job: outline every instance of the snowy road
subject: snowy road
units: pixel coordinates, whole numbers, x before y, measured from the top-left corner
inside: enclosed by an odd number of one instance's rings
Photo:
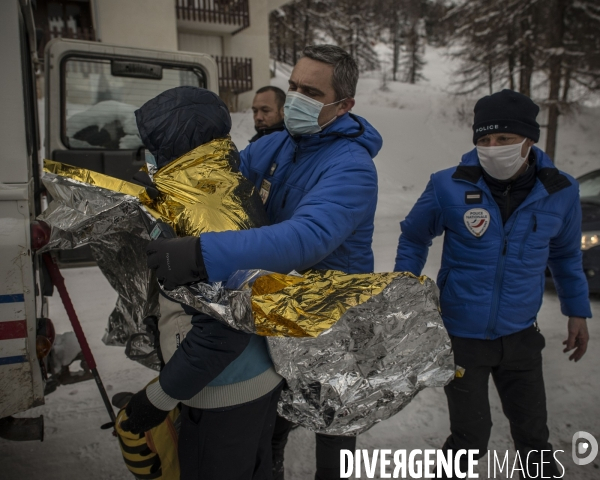
[[[35,442],[19,443],[0,440],[0,480],[83,480],[132,479],[124,467],[116,439],[98,427],[108,420],[94,381],[62,387],[46,398],[46,404],[31,411],[28,415],[44,414],[46,437],[43,443]],[[597,400],[600,389],[600,350],[597,346],[600,330],[595,321],[589,321],[592,340],[590,349],[580,363],[567,362],[561,343],[566,333],[565,320],[560,313],[556,294],[548,289],[539,317],[541,329],[547,339],[544,360],[551,438],[554,447],[566,451],[558,457],[565,466],[568,479],[592,480],[600,477],[599,460],[589,466],[575,466],[570,458],[572,434],[584,429],[600,439],[600,408]],[[110,395],[122,390],[137,390],[154,376],[153,372],[127,359],[122,348],[105,346],[100,341],[108,315],[117,297],[97,268],[64,269],[67,285],[97,361],[99,370]],[[434,448],[442,444],[448,432],[446,401],[441,388],[422,391],[407,408],[391,419],[376,426],[358,439],[358,448],[399,449]],[[293,431],[287,449],[286,480],[310,480],[314,471],[314,434],[301,428]],[[509,427],[502,414],[498,398],[492,388],[491,393],[494,427],[490,447],[502,453],[511,447]],[[57,297],[52,297],[50,307],[58,332],[70,330],[66,315]],[[593,314],[600,317],[600,302],[597,298],[593,303]],[[480,462],[482,478],[486,478],[487,460]]]

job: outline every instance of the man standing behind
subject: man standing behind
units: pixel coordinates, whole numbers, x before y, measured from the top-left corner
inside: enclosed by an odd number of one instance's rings
[[[256,134],[250,139],[250,143],[254,142],[260,138],[271,133],[284,130],[284,106],[286,98],[285,92],[279,88],[274,86],[266,86],[257,90],[253,101],[252,108]]]
[[[284,110],[286,130],[273,133],[251,144],[240,153],[240,171],[257,187],[272,225],[248,230],[202,233],[199,237],[160,239],[149,243],[147,253],[159,280],[176,286],[201,280],[224,281],[237,270],[260,269],[283,273],[308,269],[339,270],[349,273],[369,273],[374,269],[372,242],[377,195],[377,174],[373,160],[382,146],[381,136],[365,119],[351,114],[358,78],[358,67],[350,55],[341,48],[331,45],[307,46],[291,74]],[[137,395],[140,407],[130,413],[141,419],[159,419],[143,423],[143,432],[157,424],[178,401],[210,395],[211,402],[184,409],[179,451],[183,479],[271,480],[271,445],[262,439],[271,440],[276,416],[276,404],[268,400],[278,393],[265,338],[233,330],[195,315],[192,328],[160,374],[159,381]],[[317,480],[339,479],[340,449],[354,450],[356,438],[320,435],[317,439]],[[279,443],[282,455],[287,434],[283,432]],[[257,415],[257,401],[267,405]],[[226,354],[229,364],[215,362]],[[244,341],[236,340],[241,334],[250,337]]]
[[[585,354],[589,337],[585,319],[591,317],[586,278],[583,273],[581,255],[581,213],[577,181],[556,169],[548,155],[532,145],[539,140],[540,131],[536,118],[539,108],[526,96],[509,89],[478,100],[474,110],[473,141],[477,147],[464,155],[459,166],[434,173],[421,197],[402,223],[395,270],[421,275],[433,237],[445,234],[442,262],[437,281],[440,291],[441,314],[452,341],[457,373],[455,379],[445,387],[450,416],[451,434],[443,445],[443,450],[479,449],[479,457],[485,455],[492,427],[488,394],[488,380],[491,373],[510,424],[512,436],[525,470],[521,478],[547,478],[560,475],[550,450],[541,354],[545,341],[537,326],[536,319],[543,297],[546,265],[550,267],[556,286],[563,314],[569,317],[565,352],[576,349],[569,359],[577,361]]]

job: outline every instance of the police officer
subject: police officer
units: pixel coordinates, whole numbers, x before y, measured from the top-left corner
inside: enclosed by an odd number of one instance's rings
[[[536,118],[539,108],[529,97],[513,91],[504,90],[479,100],[474,108],[473,141],[477,147],[464,155],[459,165],[433,174],[424,192],[402,224],[395,270],[421,274],[433,237],[445,234],[442,262],[437,281],[440,291],[441,313],[452,342],[457,372],[455,379],[445,388],[449,408],[451,433],[443,446],[444,450],[479,449],[479,457],[485,454],[492,426],[488,396],[488,381],[491,374],[499,394],[504,413],[508,417],[515,446],[526,469],[521,478],[530,478],[538,468],[541,475],[548,477],[560,474],[550,453],[541,458],[540,450],[550,450],[541,353],[545,343],[535,321],[543,298],[546,266],[550,267],[560,301],[562,313],[568,317],[568,335],[565,352],[574,350],[569,359],[577,361],[585,354],[589,337],[586,322],[591,315],[586,278],[583,273],[580,247],[581,237],[581,213],[577,181],[555,168],[550,158],[535,145],[541,133]]]

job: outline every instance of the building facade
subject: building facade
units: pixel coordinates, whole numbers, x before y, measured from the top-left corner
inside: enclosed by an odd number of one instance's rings
[[[219,67],[219,92],[233,112],[250,108],[254,90],[270,83],[268,23],[270,12],[290,0],[39,0],[34,14],[41,51],[49,39],[57,37],[91,40],[122,46],[166,50],[175,50],[206,53],[214,57]]]

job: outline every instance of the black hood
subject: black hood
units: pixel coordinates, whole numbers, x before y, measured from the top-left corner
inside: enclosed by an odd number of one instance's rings
[[[159,168],[164,166],[184,154],[195,148],[216,138],[221,138],[227,136],[231,128],[231,119],[226,104],[213,92],[199,87],[183,86],[165,91],[147,102],[135,112],[138,130],[145,147],[153,154]]]

